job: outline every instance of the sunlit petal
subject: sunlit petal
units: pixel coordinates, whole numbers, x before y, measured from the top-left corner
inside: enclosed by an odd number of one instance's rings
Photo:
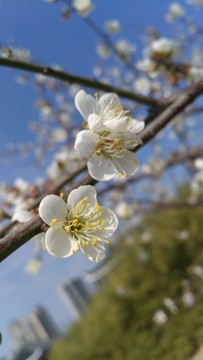
[[[87,120],[89,115],[96,112],[96,101],[93,96],[92,96],[88,94],[83,90],[81,90],[76,94],[75,99],[75,105],[77,109],[81,114],[85,120]]]
[[[62,223],[65,219],[67,214],[67,206],[65,202],[59,196],[53,195],[47,195],[41,202],[39,208],[39,214],[42,219],[46,224],[50,225],[52,221],[52,219],[57,218],[59,222],[60,220]]]
[[[94,155],[90,157],[87,164],[89,173],[92,177],[93,178],[100,181],[105,181],[109,180],[113,177],[115,176],[115,169],[112,163],[109,158],[106,158],[102,155]]]
[[[85,157],[89,157],[94,151],[96,147],[97,141],[97,135],[88,130],[85,130],[81,131],[77,134],[75,142],[75,150],[79,152],[81,156]]]
[[[56,257],[61,258],[68,257],[72,255],[79,249],[78,242],[72,239],[63,229],[64,228],[52,227],[54,228],[49,228],[47,232],[46,231],[45,241],[45,245],[48,252],[52,255]]]
[[[90,185],[85,185],[87,186],[81,186],[76,189],[73,190],[68,197],[67,201],[68,207],[69,208],[74,208],[78,203],[86,198],[88,199],[88,203],[92,205],[91,206],[96,202],[96,198],[97,196],[96,191],[94,187]]]
[[[104,246],[100,244],[92,245],[91,244],[87,246],[80,246],[81,250],[90,261],[96,262],[100,261],[104,259],[106,255],[105,248]]]

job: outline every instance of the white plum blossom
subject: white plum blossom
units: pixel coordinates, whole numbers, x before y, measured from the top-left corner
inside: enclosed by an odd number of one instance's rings
[[[182,18],[185,14],[184,10],[180,4],[176,2],[172,3],[171,3],[169,7],[168,13],[166,15],[166,20],[168,20],[170,22],[174,21],[174,20]]]
[[[168,317],[167,315],[164,311],[160,309],[161,310],[157,310],[153,317],[154,322],[158,325],[161,326],[166,325],[164,324],[168,321]]]
[[[29,50],[28,49],[9,46],[10,47],[3,47],[0,49],[0,53],[2,57],[8,58],[12,58],[17,59],[24,62],[30,62],[31,60],[31,54]]]
[[[176,54],[178,51],[178,46],[176,41],[166,38],[163,37],[153,41],[150,45],[149,48],[146,49],[146,56],[147,54],[149,58],[153,58],[157,56],[164,58],[169,58]]]
[[[149,95],[151,88],[151,83],[149,79],[145,77],[139,77],[139,78],[135,80],[133,84],[133,88],[140,93],[144,95]]]
[[[174,300],[168,297],[166,297],[163,302],[166,307],[172,314],[176,314],[178,312],[178,308]]]
[[[203,70],[202,68],[194,67],[196,66],[191,66],[188,71],[188,78],[195,82],[202,78],[203,76]]]
[[[130,59],[133,54],[135,53],[136,49],[136,45],[124,39],[119,39],[116,43],[115,45],[116,49],[119,53],[122,58],[126,60]]]
[[[131,203],[131,207],[127,202],[123,201],[120,201],[122,202],[119,202],[115,209],[115,211],[118,217],[121,217],[119,218],[127,220],[131,218],[134,212],[134,210]]]
[[[106,59],[110,56],[112,51],[111,50],[108,46],[103,43],[98,43],[96,49],[97,54],[101,57],[101,58]]]
[[[91,0],[73,0],[72,5],[75,10],[82,16],[87,16],[92,9],[92,4]]]
[[[195,303],[195,297],[193,293],[189,290],[186,290],[183,295],[182,298],[183,303],[186,308],[191,308]]]
[[[105,245],[111,244],[110,243],[109,237],[113,235],[118,225],[118,220],[113,211],[99,205],[97,201],[97,194],[95,188],[89,185],[85,185],[73,190],[69,195],[66,203],[61,197],[54,195],[47,195],[41,202],[39,208],[39,214],[43,221],[50,226],[45,235],[45,247],[50,254],[59,258],[65,258],[70,256],[80,249],[85,254],[89,260],[96,262],[103,260],[105,256]]]
[[[120,31],[120,23],[117,19],[113,19],[108,21],[107,21],[105,25],[106,30],[111,33],[116,33]]]
[[[37,258],[32,259],[26,264],[25,271],[33,275],[35,275],[39,273],[42,263],[40,258],[37,257]]]
[[[129,116],[128,111],[124,110],[117,95],[113,93],[109,93],[102,95],[99,99],[87,94],[84,90],[80,90],[75,97],[75,103],[76,107],[86,121],[88,130],[82,130],[77,134],[75,142],[75,149],[82,157],[85,154],[88,160],[87,165],[89,173],[94,179],[106,181],[111,179],[116,176],[128,176],[133,174],[138,166],[138,162],[131,150],[132,150],[142,142],[137,135],[144,129],[144,122],[133,119]]]

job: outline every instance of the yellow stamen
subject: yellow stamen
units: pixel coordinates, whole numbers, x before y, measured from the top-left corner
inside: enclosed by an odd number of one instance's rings
[[[96,245],[97,244],[97,240],[98,239],[94,238],[92,240],[92,245]]]
[[[50,227],[53,227],[58,221],[58,219],[56,218],[54,218],[51,220]]]

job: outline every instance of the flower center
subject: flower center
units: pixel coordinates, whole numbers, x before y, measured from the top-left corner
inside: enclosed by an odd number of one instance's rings
[[[75,218],[71,220],[67,220],[63,225],[63,227],[65,231],[70,233],[74,238],[76,234],[83,229],[83,224],[84,223],[80,222],[79,218]]]
[[[80,242],[83,246],[92,245],[96,245],[99,239],[96,232],[102,232],[105,228],[105,224],[108,219],[103,215],[100,205],[96,201],[93,205],[89,201],[87,196],[77,203],[75,207],[71,208],[67,215],[66,220],[61,224],[57,218],[53,218],[50,225],[52,227],[56,226],[60,226],[76,240]],[[108,244],[111,243],[107,240],[104,241]]]
[[[96,148],[96,155],[103,155],[110,156],[123,157],[126,150],[124,147],[124,144],[122,140],[120,139],[110,139],[100,138]]]
[[[124,113],[123,107],[119,104],[116,104],[116,105],[111,102],[104,112],[103,117],[106,120],[110,119],[115,118],[121,117]]]

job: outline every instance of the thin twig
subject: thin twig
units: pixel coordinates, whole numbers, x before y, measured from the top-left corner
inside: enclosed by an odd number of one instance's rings
[[[0,66],[18,69],[25,71],[36,73],[40,74],[67,82],[74,83],[91,88],[95,90],[95,89],[108,92],[113,92],[124,98],[138,102],[147,105],[154,107],[159,105],[159,101],[150,97],[147,97],[137,93],[121,89],[96,80],[84,77],[71,74],[60,70],[56,70],[49,67],[31,63],[25,62],[15,59],[6,58],[0,57]]]

